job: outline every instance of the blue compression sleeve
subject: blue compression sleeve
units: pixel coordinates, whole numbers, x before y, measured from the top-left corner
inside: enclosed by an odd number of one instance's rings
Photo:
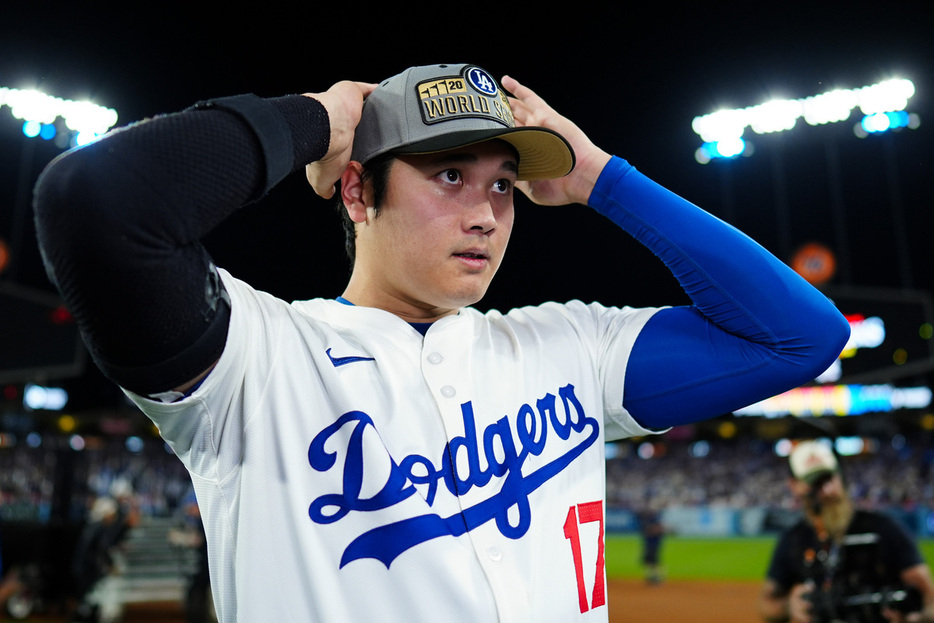
[[[823,295],[749,237],[645,177],[625,161],[614,157],[600,176],[588,204],[622,228],[661,259],[689,295],[694,305],[662,309],[650,319],[634,343],[625,378],[624,406],[638,422],[649,429],[661,429],[721,415],[813,380],[838,357],[849,335],[849,325],[831,302]]]

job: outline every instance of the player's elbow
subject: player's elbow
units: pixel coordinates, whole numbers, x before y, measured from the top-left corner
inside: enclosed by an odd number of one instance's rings
[[[126,239],[126,200],[117,197],[121,184],[113,173],[114,164],[104,145],[90,145],[61,156],[48,165],[39,177],[34,190],[33,205],[37,242],[51,274],[65,265],[83,261],[90,256],[97,257],[110,253],[117,256],[112,259],[119,261],[119,255],[113,251],[113,241]]]
[[[113,181],[106,171],[106,154],[90,146],[61,155],[51,162],[41,173],[34,189],[34,212],[41,245],[46,233],[54,233],[62,229],[85,228],[85,224],[101,225],[100,218],[107,213],[103,210],[109,204],[105,200],[108,189],[112,187]]]
[[[800,296],[790,300],[789,310],[775,335],[777,339],[768,347],[777,357],[776,363],[787,377],[786,381],[791,387],[812,381],[830,368],[843,352],[850,335],[849,323],[829,298],[810,287]]]
[[[830,301],[826,300],[824,304],[802,316],[806,331],[802,341],[805,346],[802,350],[803,357],[799,359],[803,368],[802,375],[808,380],[812,380],[824,372],[837,360],[844,349],[850,337],[850,326],[847,320]]]

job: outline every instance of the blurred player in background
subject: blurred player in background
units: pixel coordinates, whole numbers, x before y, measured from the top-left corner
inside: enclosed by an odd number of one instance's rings
[[[640,561],[643,567],[646,581],[650,584],[660,584],[664,579],[663,569],[661,559],[661,552],[663,540],[668,530],[662,519],[662,507],[658,497],[648,496],[643,507],[638,514],[639,529],[642,540],[642,548]]]

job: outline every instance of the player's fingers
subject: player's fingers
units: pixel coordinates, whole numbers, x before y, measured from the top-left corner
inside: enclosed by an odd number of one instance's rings
[[[534,112],[554,112],[545,100],[530,88],[523,85],[516,80],[508,76],[504,76],[503,81],[503,86],[513,94],[513,99],[519,101],[528,110]]]
[[[537,96],[535,92],[510,76],[507,75],[502,78],[502,84],[505,89],[513,94],[515,98],[525,102],[530,102],[533,100],[543,101]]]
[[[512,109],[514,118],[518,126],[526,126],[541,125],[548,116],[543,109],[530,107],[526,102],[513,98],[509,98],[510,105]]]
[[[379,86],[375,83],[356,81],[354,84],[360,89],[365,99],[367,97]]]
[[[522,103],[522,102],[513,98],[508,98],[511,109],[512,109],[513,117],[519,127],[528,125],[528,121],[531,115],[527,108]]]
[[[514,118],[519,126],[530,125],[533,115],[533,111],[526,98],[532,97],[531,91],[517,82],[517,81],[508,76],[504,76],[502,83],[504,87],[514,95],[507,97],[512,110]]]
[[[516,181],[516,189],[520,190],[523,193],[531,198],[533,193],[532,194],[532,190],[531,183],[527,181]]]
[[[325,199],[329,199],[333,197],[336,191],[336,181],[339,179],[343,169],[339,161],[322,162],[314,162],[306,166],[306,178],[316,194]]]
[[[513,115],[518,125],[523,126],[536,126],[547,125],[549,120],[556,118],[557,114],[543,99],[530,89],[509,76],[503,76],[503,87],[512,92],[515,96],[508,99],[513,109]]]

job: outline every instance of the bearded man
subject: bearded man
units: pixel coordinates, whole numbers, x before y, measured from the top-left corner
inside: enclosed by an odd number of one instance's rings
[[[934,621],[934,587],[930,571],[913,539],[899,523],[883,513],[856,508],[848,492],[839,461],[828,444],[809,440],[796,444],[789,456],[789,488],[804,510],[803,518],[781,535],[775,549],[759,599],[759,611],[764,621],[803,623],[888,621],[893,622]]]

